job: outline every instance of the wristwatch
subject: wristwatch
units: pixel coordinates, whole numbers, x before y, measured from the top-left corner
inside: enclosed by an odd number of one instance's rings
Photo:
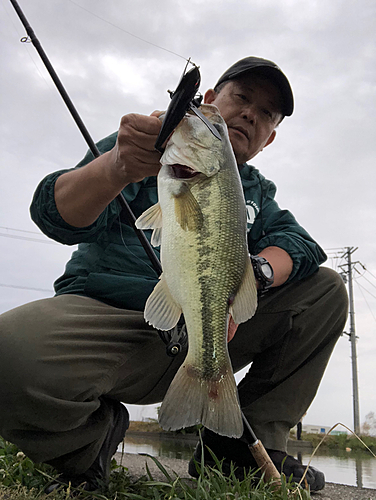
[[[258,281],[260,285],[258,289],[258,294],[262,295],[267,292],[274,282],[274,274],[273,269],[269,262],[264,258],[260,256],[256,255],[251,255],[250,257],[254,271],[255,277]]]

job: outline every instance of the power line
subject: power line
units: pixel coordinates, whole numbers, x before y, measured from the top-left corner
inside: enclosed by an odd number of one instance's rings
[[[20,229],[8,227],[2,226],[0,226],[0,229],[25,233],[41,235],[41,233],[37,231],[33,231]]]
[[[46,289],[30,287],[21,286],[13,285],[6,284],[0,283],[0,286],[3,287],[16,289],[27,290],[35,291],[46,292],[50,293],[54,291],[51,289]]]
[[[21,240],[35,242],[41,243],[48,244],[56,245],[57,243],[55,241],[49,240],[44,240],[36,238],[24,237],[25,236],[12,235],[8,234],[0,233],[0,237],[3,237],[8,238]]]
[[[364,287],[356,280],[354,280],[357,284],[358,286],[364,290],[370,295],[374,298],[376,299],[376,296],[374,295],[368,290]]]
[[[361,274],[356,268],[354,268],[360,275],[361,276],[357,279],[361,278],[365,279],[369,284],[375,288],[376,288],[376,285],[374,284],[363,275],[365,274]]]
[[[365,268],[366,272],[367,272],[375,279],[376,279],[376,275],[375,277],[369,270]]]
[[[356,282],[358,286],[360,289],[360,291],[372,316],[376,323],[376,317],[373,313],[366,299],[362,290],[362,288],[368,292],[364,287],[357,282]],[[372,297],[376,298],[376,297],[371,294],[372,296]]]

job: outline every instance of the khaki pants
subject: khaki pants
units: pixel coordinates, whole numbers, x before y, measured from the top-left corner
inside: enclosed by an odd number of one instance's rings
[[[88,469],[98,453],[109,427],[107,397],[134,404],[149,404],[161,401],[185,355],[185,351],[173,359],[166,355],[164,345],[155,331],[144,322],[142,312],[118,309],[89,298],[75,295],[64,295],[27,304],[0,315],[0,435],[16,444],[33,460],[47,462],[68,473],[79,474]],[[255,432],[267,448],[285,450],[289,430],[300,420],[314,397],[333,348],[344,327],[348,306],[346,289],[338,274],[328,268],[320,268],[319,272],[304,280],[275,289],[261,299],[255,317],[240,326],[228,347],[235,372],[253,361],[248,373],[238,386],[241,405]]]

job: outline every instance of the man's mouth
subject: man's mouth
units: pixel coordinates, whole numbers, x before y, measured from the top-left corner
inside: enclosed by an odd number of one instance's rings
[[[177,164],[173,164],[175,165],[170,165],[171,168],[175,177],[181,179],[188,179],[194,177],[199,174],[199,172],[185,165]]]
[[[234,130],[239,132],[247,138],[248,141],[249,139],[249,134],[248,130],[240,126],[231,126],[230,128]]]

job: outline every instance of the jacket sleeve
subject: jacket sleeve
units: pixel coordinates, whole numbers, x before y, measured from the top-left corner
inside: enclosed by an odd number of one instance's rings
[[[276,186],[270,181],[263,178],[261,182],[262,197],[261,208],[257,216],[249,238],[249,242],[252,247],[251,252],[257,254],[265,248],[271,246],[276,246],[283,249],[289,254],[293,261],[293,269],[287,282],[296,281],[304,278],[314,273],[318,268],[327,258],[323,250],[313,239],[304,228],[300,226],[293,215],[287,210],[281,210],[274,198],[276,191]]]
[[[30,213],[32,219],[44,234],[53,239],[61,243],[68,245],[74,245],[80,243],[88,243],[96,241],[108,228],[113,223],[120,213],[121,209],[120,205],[116,199],[110,203],[94,223],[87,227],[79,228],[70,225],[63,220],[58,211],[55,202],[54,189],[57,178],[64,173],[74,169],[61,170],[48,175],[41,181],[36,190],[30,208]],[[116,139],[116,133],[100,141],[97,145],[101,153],[108,151],[114,146]],[[136,196],[139,189],[138,184],[133,184],[122,191],[129,203]],[[79,168],[85,165],[95,158],[89,151],[84,158],[75,168]]]

